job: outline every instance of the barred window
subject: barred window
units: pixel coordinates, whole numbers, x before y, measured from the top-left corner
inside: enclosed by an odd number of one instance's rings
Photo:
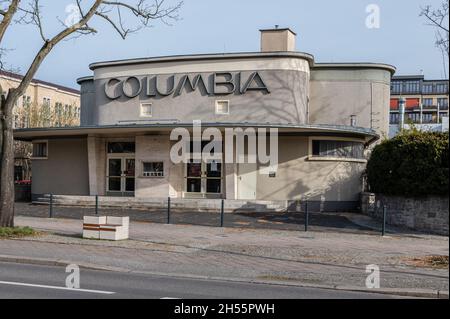
[[[364,159],[364,145],[362,142],[344,141],[322,140],[315,140],[312,142],[313,150],[313,156],[320,157],[343,158]]]
[[[33,144],[33,148],[32,157],[35,158],[47,158],[48,154],[48,146],[47,142],[34,142]]]
[[[146,177],[164,177],[164,163],[162,162],[143,162],[143,176]]]

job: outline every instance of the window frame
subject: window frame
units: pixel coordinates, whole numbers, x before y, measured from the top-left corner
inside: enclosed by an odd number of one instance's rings
[[[363,163],[367,163],[367,158],[357,158],[335,157],[325,157],[317,156],[313,154],[313,141],[324,141],[347,142],[352,142],[361,143],[364,147],[365,143],[364,140],[354,138],[338,137],[328,136],[309,136],[308,139],[308,154],[307,161],[318,161],[341,162],[348,162]],[[365,146],[363,149],[363,157],[364,155]]]
[[[142,160],[141,163],[141,177],[144,178],[164,178],[166,177],[165,170],[165,162],[161,160]],[[152,172],[148,172],[149,174],[150,175],[146,175],[147,172],[145,171],[144,166],[146,164],[162,164],[162,175],[151,175]]]
[[[230,115],[230,100],[216,100],[215,103],[215,114],[218,115]],[[220,103],[226,103],[227,105],[227,112],[219,112],[218,109]]]
[[[139,116],[141,118],[152,118],[153,116],[153,103],[151,102],[142,102],[140,103]],[[144,111],[144,106],[150,106],[150,115],[146,114],[144,114],[143,109]]]
[[[33,140],[32,143],[32,154],[31,159],[34,160],[47,160],[49,155],[49,145],[48,140]],[[46,144],[46,153],[44,157],[36,156],[34,156],[34,145],[37,144]]]

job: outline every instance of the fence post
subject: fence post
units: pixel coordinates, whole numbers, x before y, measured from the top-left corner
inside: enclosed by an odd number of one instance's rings
[[[99,208],[98,195],[96,195],[95,198],[95,214],[97,215],[99,214],[98,209]]]
[[[224,225],[224,199],[222,199],[221,202],[221,212],[220,223],[220,227],[223,227]]]
[[[387,209],[387,205],[385,205],[383,206],[383,210],[382,227],[382,236],[385,236],[386,232],[386,221]]]
[[[309,222],[309,215],[308,204],[308,200],[306,200],[305,203],[305,232],[309,231],[308,230]]]
[[[49,211],[49,218],[53,218],[53,194],[50,194],[50,198]]]
[[[171,199],[172,198],[168,197],[167,208],[167,224],[170,224],[170,215],[171,203]]]

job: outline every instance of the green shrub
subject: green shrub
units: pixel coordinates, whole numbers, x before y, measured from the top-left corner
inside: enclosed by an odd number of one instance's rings
[[[14,238],[32,236],[36,236],[38,233],[33,229],[29,227],[14,227],[10,228],[6,227],[0,227],[0,239],[3,238]]]
[[[430,195],[444,195],[448,194],[449,188],[449,133],[427,132],[422,132],[415,130],[411,130],[403,132],[394,138],[383,142],[375,147],[368,162],[367,169],[367,175],[370,191],[387,195],[399,195],[416,197]]]

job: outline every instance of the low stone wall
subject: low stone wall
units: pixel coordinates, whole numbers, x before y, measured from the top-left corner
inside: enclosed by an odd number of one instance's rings
[[[406,227],[415,230],[435,234],[444,235],[449,236],[449,197],[430,196],[422,198],[410,198],[398,196],[386,196],[381,194],[365,193],[361,193],[361,212],[365,214],[381,220],[383,212],[383,206],[387,205],[387,212],[386,223],[392,225]]]

